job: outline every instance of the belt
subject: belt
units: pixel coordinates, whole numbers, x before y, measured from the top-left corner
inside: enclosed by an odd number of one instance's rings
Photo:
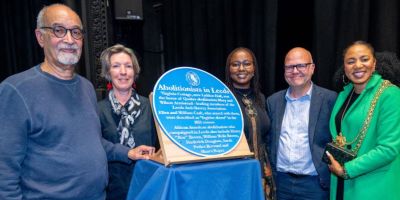
[[[301,174],[297,174],[289,172],[282,172],[294,178],[300,178],[309,177],[310,175]]]

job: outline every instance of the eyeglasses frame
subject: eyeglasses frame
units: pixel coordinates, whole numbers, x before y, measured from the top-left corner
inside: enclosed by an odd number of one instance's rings
[[[290,73],[292,73],[294,70],[295,67],[299,72],[305,72],[309,65],[315,64],[313,63],[299,63],[301,64],[288,65],[284,65],[284,68],[285,72]]]
[[[50,29],[54,35],[58,38],[63,38],[67,35],[68,31],[69,31],[72,37],[73,38],[77,40],[81,40],[84,36],[85,32],[83,29],[79,28],[73,28],[69,29],[63,26],[61,26],[57,25],[59,26],[55,26],[51,27],[47,26],[40,27],[40,29]],[[65,29],[65,32],[63,36],[60,36],[56,34],[55,29],[57,28],[61,28]],[[81,36],[80,38],[76,38],[73,33],[72,31],[74,30],[79,30],[81,32]]]
[[[230,66],[236,68],[240,68],[240,66],[243,66],[245,68],[250,68],[250,66],[254,65],[254,61],[245,60],[243,61],[235,61],[230,63]],[[247,64],[247,62],[251,65],[246,66],[245,64]],[[234,64],[239,64],[238,66],[234,66]]]

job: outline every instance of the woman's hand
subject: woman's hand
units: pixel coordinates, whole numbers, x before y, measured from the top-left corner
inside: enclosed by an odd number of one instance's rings
[[[128,157],[132,160],[147,159],[146,160],[150,158],[154,153],[155,152],[155,148],[150,146],[142,145],[140,146],[139,146],[128,151]]]
[[[343,177],[345,173],[343,166],[340,165],[331,154],[327,151],[324,153],[326,153],[328,158],[329,158],[331,164],[328,165],[329,168],[331,172],[335,174],[335,175],[339,177]]]

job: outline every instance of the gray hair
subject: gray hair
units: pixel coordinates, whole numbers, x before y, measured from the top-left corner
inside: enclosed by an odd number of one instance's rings
[[[125,53],[130,56],[130,57],[132,61],[133,67],[135,74],[134,80],[136,80],[137,79],[140,72],[140,67],[136,56],[132,49],[131,49],[120,44],[116,44],[106,49],[101,53],[100,58],[102,69],[101,74],[107,81],[111,81],[111,78],[109,72],[111,64],[111,63],[110,59],[112,55],[119,53]]]
[[[36,28],[40,29],[39,28],[44,26],[43,17],[45,10],[47,10],[47,5],[46,7],[42,8],[37,16],[37,24]]]

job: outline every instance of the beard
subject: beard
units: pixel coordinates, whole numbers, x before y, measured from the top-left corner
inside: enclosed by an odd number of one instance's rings
[[[73,65],[79,62],[80,57],[81,53],[81,49],[75,44],[70,45],[66,44],[59,44],[57,48],[57,61],[65,65]],[[66,52],[59,50],[61,49],[70,49],[75,50],[72,52]]]

